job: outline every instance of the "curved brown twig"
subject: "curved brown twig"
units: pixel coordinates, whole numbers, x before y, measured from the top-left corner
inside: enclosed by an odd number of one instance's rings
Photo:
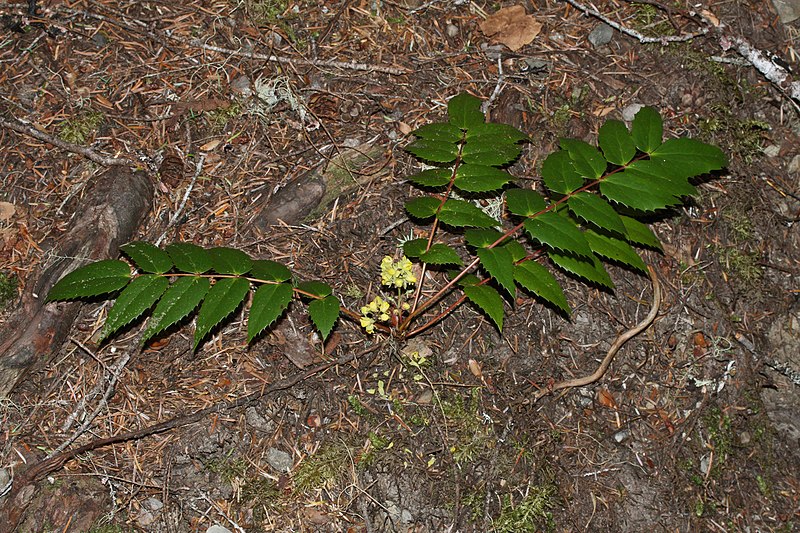
[[[654,270],[651,266],[648,266],[648,272],[653,288],[653,302],[647,316],[640,322],[632,328],[619,335],[608,351],[606,355],[595,372],[587,376],[558,382],[551,386],[541,389],[535,393],[533,402],[535,402],[547,395],[559,390],[584,386],[593,383],[601,378],[605,373],[617,352],[626,342],[640,333],[649,327],[657,316],[661,301],[661,296],[660,285]]]

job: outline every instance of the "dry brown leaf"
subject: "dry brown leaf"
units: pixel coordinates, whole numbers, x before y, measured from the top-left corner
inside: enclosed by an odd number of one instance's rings
[[[606,389],[599,389],[598,392],[598,403],[603,406],[607,408],[616,409],[617,405],[615,400],[612,394]]]
[[[488,17],[480,25],[481,31],[488,37],[508,47],[511,51],[515,51],[532,42],[542,29],[542,25],[531,15],[526,14],[524,7],[518,5],[501,9]]]
[[[9,202],[2,201],[0,204],[0,221],[5,221],[9,220],[13,217],[16,212],[16,208],[15,205]]]

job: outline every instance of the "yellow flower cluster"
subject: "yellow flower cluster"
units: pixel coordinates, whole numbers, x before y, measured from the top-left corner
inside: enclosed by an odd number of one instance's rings
[[[368,334],[374,333],[376,322],[386,322],[390,318],[388,313],[390,306],[389,302],[385,301],[378,295],[374,300],[367,305],[361,307],[361,312],[362,316],[360,320],[360,324]]]
[[[385,256],[381,263],[381,279],[383,285],[400,289],[415,284],[417,280],[412,271],[413,265],[409,259],[404,257],[398,261],[394,261],[391,256]]]

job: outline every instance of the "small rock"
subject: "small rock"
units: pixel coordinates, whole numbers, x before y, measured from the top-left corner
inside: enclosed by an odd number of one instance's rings
[[[739,435],[739,440],[741,445],[745,446],[749,444],[751,441],[751,435],[746,431],[742,431]]]
[[[623,442],[626,439],[631,435],[631,431],[628,429],[622,429],[614,434],[613,437],[616,442],[619,443]]]
[[[234,92],[240,94],[241,96],[248,97],[252,95],[251,83],[248,77],[243,75],[234,79],[230,84],[230,89]]]
[[[233,533],[232,531],[220,525],[215,524],[215,525],[210,526],[206,531],[206,533]]]
[[[621,112],[623,120],[626,122],[631,122],[634,118],[637,113],[645,106],[639,103],[632,103],[625,107]]]
[[[779,155],[780,151],[780,147],[776,145],[773,144],[768,146],[763,149],[763,153],[769,158],[773,158]]]
[[[260,414],[255,407],[248,407],[245,412],[245,419],[248,425],[249,425],[259,432],[270,433],[275,430],[275,424]]]
[[[273,469],[279,472],[287,472],[291,469],[293,462],[290,454],[281,450],[274,448],[269,448],[267,455],[267,461]]]
[[[589,42],[596,48],[603,46],[610,42],[613,36],[613,29],[608,24],[600,23],[591,31],[588,37]]]
[[[795,155],[789,164],[787,169],[790,174],[796,174],[800,173],[800,154]]]
[[[451,23],[452,24],[447,24],[446,29],[446,33],[448,37],[453,38],[457,36],[459,32],[458,27]]]

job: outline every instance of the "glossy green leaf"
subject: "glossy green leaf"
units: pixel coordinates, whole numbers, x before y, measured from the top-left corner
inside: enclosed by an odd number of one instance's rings
[[[675,197],[693,196],[697,194],[696,188],[687,181],[686,177],[681,170],[675,170],[669,165],[661,161],[651,160],[641,160],[630,164],[624,172],[626,176],[638,176],[653,183],[659,190],[668,191]]]
[[[607,259],[627,265],[642,272],[646,272],[647,268],[645,263],[634,249],[625,241],[595,232],[591,230],[587,230],[584,235],[592,250],[597,254]]]
[[[462,149],[462,157],[464,161],[469,164],[492,166],[504,166],[509,164],[516,160],[520,155],[523,149],[517,145],[499,144],[490,139],[482,137],[467,142]]]
[[[632,137],[624,123],[617,120],[609,120],[600,127],[598,134],[598,143],[607,161],[613,164],[623,166],[630,162],[636,154],[636,146]]]
[[[121,246],[121,250],[128,256],[137,267],[144,272],[158,274],[162,274],[168,272],[173,266],[170,256],[163,250],[148,242],[136,241]]]
[[[554,252],[550,252],[548,255],[555,264],[567,272],[589,281],[613,290],[614,285],[605,269],[599,259],[594,255],[590,258],[586,258]]]
[[[403,251],[405,256],[409,258],[417,258],[421,256],[426,250],[428,239],[423,238],[413,239],[403,242]]]
[[[584,179],[576,169],[573,161],[569,153],[565,149],[551,153],[543,162],[541,171],[543,180],[545,185],[550,191],[561,194],[567,194],[577,189],[583,185]]]
[[[462,260],[454,250],[448,246],[442,243],[434,243],[428,251],[420,255],[419,259],[425,263],[429,264],[440,265],[450,264],[463,265]]]
[[[271,260],[255,260],[252,267],[249,272],[249,277],[259,280],[266,281],[282,282],[290,280],[292,276],[291,272],[285,265]]]
[[[436,141],[425,139],[421,139],[412,143],[405,147],[406,151],[421,159],[436,163],[449,163],[456,160],[458,153],[458,147],[454,144],[443,141]]]
[[[212,263],[209,253],[203,248],[191,243],[174,243],[169,245],[165,248],[176,268],[182,272],[198,274],[204,273],[212,268]]]
[[[100,335],[101,341],[107,338],[121,328],[137,319],[155,304],[169,286],[169,281],[165,276],[147,274],[138,276],[120,293],[109,313]]]
[[[250,342],[265,329],[273,323],[284,311],[292,300],[293,292],[292,286],[287,283],[280,283],[278,284],[265,284],[258,287],[253,296],[251,307],[249,311],[247,341]]]
[[[449,123],[431,123],[420,127],[411,133],[419,138],[436,141],[455,143],[462,139],[463,133],[460,128]]]
[[[458,189],[468,192],[483,192],[494,191],[500,189],[514,178],[511,175],[504,171],[491,166],[469,164],[465,164],[458,167],[456,178],[454,184]]]
[[[506,243],[501,245],[504,248],[510,252],[513,261],[519,261],[526,257],[527,257],[528,253],[524,246],[517,241],[512,239]]]
[[[146,341],[189,315],[204,298],[210,287],[210,279],[199,277],[181,277],[172,284],[163,295],[157,305],[149,321],[145,332],[142,338],[142,342]]]
[[[252,269],[254,262],[245,252],[237,249],[226,247],[209,248],[208,252],[211,258],[212,267],[215,272],[225,275],[242,275],[248,272]]]
[[[47,301],[68,300],[102,295],[116,291],[126,286],[131,280],[130,266],[126,262],[118,260],[101,260],[81,267],[69,273],[59,280],[50,290],[47,296]]]
[[[653,180],[640,174],[624,171],[611,175],[600,183],[600,192],[608,199],[635,210],[650,212],[680,203],[679,199],[672,193],[672,188],[657,180]]]
[[[297,284],[297,289],[306,293],[322,298],[326,297],[332,294],[332,288],[326,283],[318,281],[308,281]]]
[[[467,298],[485,312],[497,326],[500,331],[502,331],[504,314],[503,307],[503,301],[496,289],[486,285],[466,285],[463,289]]]
[[[560,146],[568,152],[573,162],[575,169],[580,176],[591,179],[595,179],[599,178],[605,173],[607,166],[607,161],[599,151],[594,147],[583,141],[572,139],[562,139],[560,141]]]
[[[438,217],[441,222],[456,227],[493,227],[499,225],[499,221],[492,218],[487,215],[475,205],[467,201],[450,199],[452,200],[447,200],[439,213]]]
[[[331,294],[323,299],[315,300],[309,303],[308,308],[309,315],[316,328],[320,333],[323,340],[327,338],[339,316],[340,308],[340,303],[337,297]]]
[[[506,205],[509,212],[515,215],[527,217],[535,215],[544,210],[547,206],[544,198],[538,193],[529,189],[511,189],[505,192]]]
[[[458,284],[461,287],[469,286],[473,285],[477,285],[481,283],[481,279],[477,276],[473,274],[466,274],[459,279]],[[451,280],[455,277],[462,272],[459,270],[452,270],[447,272]]]
[[[406,202],[405,207],[406,211],[413,217],[423,220],[434,216],[441,203],[441,200],[427,196],[419,197]]]
[[[597,195],[586,192],[581,192],[570,198],[567,203],[571,211],[579,218],[585,221],[612,232],[621,236],[625,235],[625,227],[619,215],[608,202]]]
[[[626,235],[629,242],[649,247],[661,251],[662,247],[658,238],[648,226],[631,217],[621,216],[621,219],[626,229]]]
[[[671,177],[678,177],[689,178],[724,168],[727,164],[727,158],[719,148],[690,138],[678,138],[668,140],[651,153],[651,158],[656,161],[663,161],[673,173]]]
[[[593,253],[580,230],[573,221],[566,216],[551,211],[534,218],[527,219],[524,223],[524,227],[531,237],[555,249],[586,257],[592,257]]]
[[[481,248],[477,250],[477,254],[480,260],[481,265],[513,299],[515,295],[514,272],[514,264],[511,252],[503,247],[496,247],[494,248]]]
[[[514,279],[520,286],[555,306],[567,314],[571,314],[571,309],[561,288],[554,276],[550,273],[548,269],[534,261],[525,261],[515,266],[514,273]]]
[[[467,130],[474,126],[478,126],[485,123],[485,115],[480,111],[481,104],[480,100],[466,93],[461,93],[448,101],[448,113],[450,123],[463,130]]]
[[[469,229],[465,231],[464,235],[466,243],[476,248],[485,248],[495,243],[503,234],[497,230],[491,229],[485,229]]]
[[[634,141],[637,148],[643,152],[651,153],[662,144],[663,132],[663,124],[662,119],[658,112],[651,107],[643,107],[636,114],[632,122],[631,136]]]
[[[515,144],[520,142],[529,140],[529,136],[509,124],[485,122],[486,123],[476,124],[470,127],[467,132],[467,141],[481,137],[493,139],[496,143],[509,144]]]
[[[426,187],[435,188],[447,185],[450,181],[452,170],[445,168],[432,168],[410,176],[407,179],[413,183],[421,187]]]
[[[207,294],[198,314],[194,338],[193,349],[196,350],[199,344],[212,329],[220,323],[242,303],[249,291],[251,284],[244,278],[224,278],[216,281]]]

